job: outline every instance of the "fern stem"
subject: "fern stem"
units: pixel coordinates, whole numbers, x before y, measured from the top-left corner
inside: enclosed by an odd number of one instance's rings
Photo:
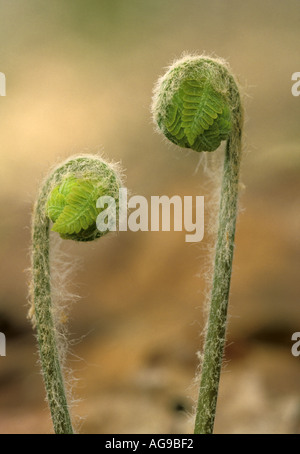
[[[58,334],[53,312],[53,308],[51,292],[51,280],[49,251],[50,239],[49,235],[50,231],[50,223],[47,213],[46,205],[50,190],[54,181],[58,181],[64,173],[68,171],[71,163],[67,163],[54,171],[46,181],[42,187],[36,204],[34,210],[33,218],[32,241],[32,275],[34,312],[42,371],[50,410],[54,428],[56,434],[73,434],[73,430],[67,400],[58,345]]]
[[[224,170],[221,191],[221,196],[219,216],[219,224],[216,248],[214,270],[209,318],[204,351],[204,357],[202,367],[200,387],[195,424],[194,434],[209,434],[213,433],[222,363],[226,336],[227,315],[232,268],[237,211],[239,173],[241,152],[240,130],[239,135],[227,141],[224,162]]]
[[[73,430],[67,402],[64,381],[60,363],[60,359],[57,344],[57,338],[54,319],[52,311],[51,286],[49,256],[49,220],[45,214],[45,205],[47,198],[47,191],[43,187],[36,207],[33,222],[33,246],[32,265],[34,301],[35,315],[40,356],[47,397],[51,413],[54,429],[56,434],[72,434]]]

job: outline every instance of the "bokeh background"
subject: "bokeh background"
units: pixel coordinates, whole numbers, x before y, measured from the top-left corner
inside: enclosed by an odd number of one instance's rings
[[[7,77],[7,96],[0,98],[0,157],[1,251],[0,274],[0,329],[7,337],[7,357],[0,357],[0,433],[51,433],[52,429],[39,368],[34,335],[26,317],[30,238],[30,217],[39,182],[53,164],[75,153],[104,153],[110,160],[121,161],[126,173],[126,185],[133,193],[143,195],[205,195],[205,240],[193,245],[184,242],[184,232],[123,232],[90,244],[62,244],[61,251],[69,256],[64,269],[69,269],[73,262],[81,262],[69,277],[68,290],[80,296],[70,310],[69,329],[71,346],[67,361],[76,378],[73,389],[75,404],[72,412],[81,433],[191,433],[193,429],[193,406],[198,392],[194,380],[198,366],[197,351],[202,350],[206,285],[207,253],[212,240],[208,232],[212,187],[197,154],[168,145],[153,129],[150,111],[153,84],[164,68],[185,51],[216,55],[227,59],[245,91],[246,116],[241,198],[231,295],[228,339],[216,421],[216,433],[300,433],[300,359],[291,354],[291,335],[300,329],[299,276],[299,237],[300,99],[291,95],[291,75],[300,69],[299,47],[300,5],[299,0],[253,0],[247,3],[236,0],[100,0],[78,1],[0,0],[0,69]],[[222,156],[222,147],[215,155]]]

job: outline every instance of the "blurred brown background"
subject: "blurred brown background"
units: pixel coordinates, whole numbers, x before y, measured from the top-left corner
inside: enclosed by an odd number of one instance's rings
[[[39,370],[35,339],[26,316],[30,237],[30,215],[39,182],[52,164],[75,153],[103,151],[108,158],[121,162],[126,171],[128,189],[139,195],[204,195],[206,200],[205,239],[194,246],[184,242],[184,232],[123,232],[91,244],[64,244],[61,249],[82,264],[71,276],[69,289],[82,297],[71,309],[69,326],[71,345],[68,363],[75,373],[74,398],[79,400],[72,410],[81,433],[191,433],[193,426],[192,414],[197,388],[193,382],[198,364],[196,353],[202,347],[203,307],[207,290],[204,277],[208,244],[209,201],[213,190],[201,168],[195,173],[200,154],[182,150],[166,143],[153,129],[149,108],[153,84],[165,66],[184,51],[214,54],[227,59],[246,92],[245,154],[243,159],[242,178],[245,188],[242,192],[232,284],[226,363],[222,378],[215,433],[300,433],[300,359],[291,355],[291,335],[300,329],[299,278],[299,183],[300,99],[291,95],[291,74],[300,70],[299,45],[300,5],[298,0],[253,0],[249,2],[234,0],[104,0],[74,1],[0,0],[0,70],[7,78],[7,97],[0,97],[1,123],[0,201],[1,205],[0,329],[7,337],[7,357],[0,357],[0,433],[49,433],[52,429]]]

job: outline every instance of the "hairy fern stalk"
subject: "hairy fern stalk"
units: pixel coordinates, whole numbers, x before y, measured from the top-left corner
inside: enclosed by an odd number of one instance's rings
[[[37,334],[41,364],[46,391],[54,428],[56,434],[73,434],[73,429],[66,395],[65,384],[62,369],[62,354],[58,340],[60,330],[54,312],[51,288],[51,278],[49,254],[50,244],[50,224],[53,220],[52,230],[59,233],[63,239],[70,239],[82,242],[93,241],[108,232],[100,232],[96,225],[96,218],[101,210],[96,207],[97,199],[103,195],[111,196],[118,202],[119,187],[121,186],[121,181],[115,168],[96,156],[83,155],[71,158],[52,170],[42,186],[34,208],[32,224],[32,268],[31,301],[32,305],[30,315],[37,330]]]
[[[211,294],[210,309],[203,358],[200,387],[195,420],[195,434],[209,434],[213,432],[222,362],[226,335],[227,314],[232,267],[237,209],[239,172],[241,155],[241,141],[243,121],[243,115],[238,87],[225,61],[204,56],[187,56],[175,62],[159,80],[155,88],[152,107],[154,120],[159,130],[171,141],[177,145],[200,152],[211,152],[217,149],[223,140],[227,141],[225,154],[218,223],[218,232],[215,253],[214,270]]]

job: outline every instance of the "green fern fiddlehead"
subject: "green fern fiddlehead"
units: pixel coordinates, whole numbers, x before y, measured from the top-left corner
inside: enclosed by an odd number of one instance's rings
[[[167,138],[179,146],[192,149],[198,152],[216,150],[223,140],[227,141],[225,153],[223,177],[222,183],[216,247],[209,319],[206,336],[200,386],[195,425],[195,433],[209,434],[213,431],[222,361],[225,342],[227,312],[232,266],[237,211],[238,185],[241,154],[241,143],[243,116],[238,87],[226,63],[222,60],[199,56],[187,56],[173,64],[159,80],[154,90],[153,105],[152,105],[154,121]]]
[[[170,141],[182,147],[190,148],[198,152],[205,151],[213,151],[217,149],[222,141],[228,139],[234,127],[233,111],[238,107],[239,99],[237,94],[228,89],[228,83],[234,82],[225,65],[220,65],[220,61],[203,57],[186,57],[173,64],[164,76],[160,78],[155,88],[152,107],[154,119],[160,129]]]
[[[231,124],[230,111],[222,95],[214,91],[208,81],[192,79],[185,79],[180,85],[177,92],[174,95],[168,108],[167,117],[165,123],[161,117],[159,123],[162,129],[164,128],[165,135],[176,144],[187,148],[191,148],[197,151],[213,151],[220,145],[221,141],[227,139],[231,128]]]
[[[116,207],[118,207],[118,198],[121,181],[115,168],[96,156],[83,155],[69,159],[54,169],[43,184],[34,208],[32,227],[32,307],[30,313],[36,327],[42,368],[45,386],[55,432],[59,434],[72,434],[73,430],[66,396],[64,379],[61,364],[62,360],[57,340],[59,331],[55,317],[51,292],[51,276],[49,258],[49,245],[50,220],[54,222],[52,230],[58,232],[62,238],[78,241],[93,241],[108,232],[99,232],[96,226],[96,220],[101,209],[96,207],[96,201],[101,195],[112,196],[116,201]]]
[[[104,232],[101,232],[97,229],[96,222],[97,217],[100,211],[96,206],[97,199],[102,196],[110,196],[118,201],[118,185],[112,174],[111,181],[104,182],[91,178],[76,178],[72,176],[64,179],[61,184],[53,189],[48,200],[48,215],[53,223],[52,230],[60,234],[61,238],[66,239],[71,239],[77,241],[92,241],[103,236]]]

